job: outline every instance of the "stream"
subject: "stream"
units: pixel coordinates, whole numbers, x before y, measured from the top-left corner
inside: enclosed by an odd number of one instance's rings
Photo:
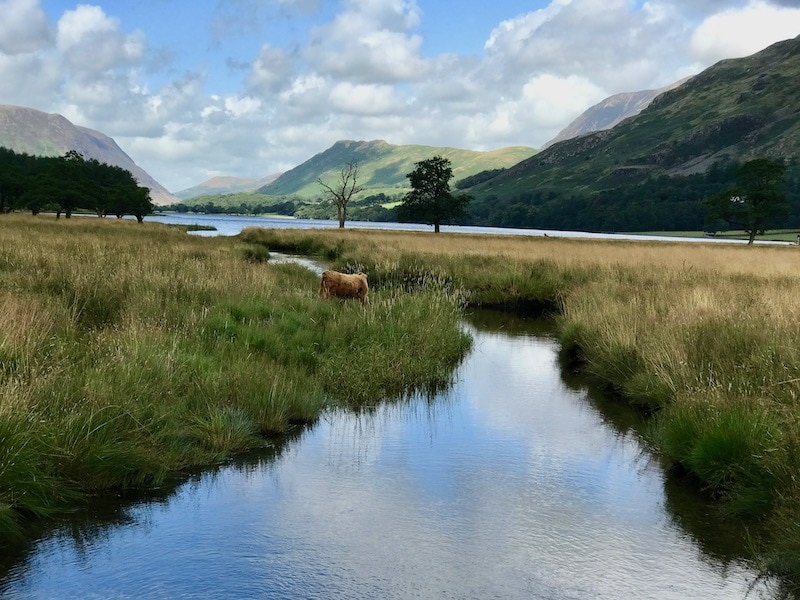
[[[545,323],[488,312],[476,312],[464,324],[474,337],[474,348],[456,372],[452,388],[434,397],[416,395],[360,411],[330,410],[314,425],[264,450],[194,474],[170,488],[133,498],[109,499],[66,520],[33,527],[17,551],[0,558],[0,598],[354,598],[699,599],[769,598],[769,589],[743,557],[745,532],[726,526],[684,483],[671,480],[641,443],[639,416],[627,407],[608,402],[559,366],[557,343]]]

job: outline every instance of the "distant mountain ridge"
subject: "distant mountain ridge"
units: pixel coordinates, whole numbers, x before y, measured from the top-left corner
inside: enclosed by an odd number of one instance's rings
[[[177,201],[175,197],[130,158],[117,144],[112,138],[100,132],[88,128],[75,125],[61,115],[47,113],[26,107],[10,105],[0,105],[0,146],[8,148],[16,152],[42,156],[60,156],[71,150],[76,150],[85,158],[121,167],[129,171],[141,186],[149,188],[153,202],[158,205],[170,204]]]
[[[742,160],[763,157],[783,160],[790,164],[800,158],[800,97],[797,93],[797,83],[800,79],[800,36],[775,44],[749,57],[720,61],[679,86],[656,97],[647,108],[610,129],[594,132],[556,143],[534,156],[521,162],[488,181],[468,189],[470,193],[483,197],[497,196],[496,203],[511,202],[522,194],[533,190],[564,194],[589,194],[644,180],[651,176],[702,173],[719,160]]]
[[[588,133],[612,128],[626,118],[637,115],[648,106],[657,96],[678,86],[689,79],[685,78],[672,84],[656,89],[617,94],[609,97],[589,108],[560,132],[552,139],[544,144],[541,151],[556,143]]]
[[[240,192],[252,191],[269,184],[276,180],[281,174],[277,173],[258,179],[227,176],[219,176],[213,177],[197,185],[174,193],[177,198],[185,200],[201,196],[212,195],[230,194]]]
[[[314,197],[319,195],[321,190],[318,180],[334,183],[342,168],[353,159],[359,163],[358,183],[371,190],[386,192],[394,189],[401,191],[407,188],[408,182],[406,175],[413,170],[415,163],[438,155],[450,159],[453,167],[454,181],[486,170],[510,167],[535,154],[536,149],[528,147],[509,147],[485,152],[452,148],[415,145],[392,145],[383,140],[360,141],[342,140],[294,168],[284,173],[273,182],[258,189],[259,193],[278,196],[295,195],[302,197]]]

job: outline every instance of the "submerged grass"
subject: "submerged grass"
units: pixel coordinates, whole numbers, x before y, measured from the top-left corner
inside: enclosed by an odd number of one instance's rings
[[[177,470],[222,460],[229,455],[264,445],[264,436],[285,433],[296,425],[315,421],[327,403],[368,404],[385,397],[446,383],[471,342],[458,326],[459,306],[455,295],[442,288],[412,295],[375,291],[369,305],[317,299],[317,276],[300,267],[269,265],[266,247],[236,239],[194,237],[160,224],[98,219],[59,220],[11,214],[0,217],[0,439],[0,542],[16,534],[24,517],[47,517],[91,495],[114,489],[157,485]]]
[[[765,538],[754,541],[760,562],[766,574],[786,576],[786,590],[800,590],[800,344],[800,251],[797,247],[614,241],[353,231],[249,230],[241,238],[292,250],[316,248],[319,254],[334,257],[338,266],[361,265],[374,284],[407,291],[425,289],[429,282],[452,291],[464,303],[556,314],[564,357],[592,374],[617,396],[651,411],[649,442],[667,465],[698,481],[733,519],[754,519],[764,526]]]

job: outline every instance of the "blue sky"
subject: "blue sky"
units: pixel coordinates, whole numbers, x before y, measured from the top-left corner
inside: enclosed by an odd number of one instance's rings
[[[74,123],[109,134],[141,166],[167,188],[175,192],[218,175],[261,177],[291,168],[342,139],[384,139],[397,145],[410,143],[488,150],[510,145],[541,146],[588,107],[613,94],[660,87],[697,72],[721,59],[749,55],[776,41],[800,35],[800,0],[459,0],[104,0],[82,4],[67,0],[0,0],[0,104],[17,104],[64,115]]]

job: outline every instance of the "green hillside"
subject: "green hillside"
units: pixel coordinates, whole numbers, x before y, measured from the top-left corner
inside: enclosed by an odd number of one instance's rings
[[[488,204],[494,214],[502,214],[513,205],[526,207],[529,219],[524,226],[539,226],[535,214],[552,213],[566,199],[591,198],[617,190],[627,190],[664,177],[685,182],[708,172],[709,167],[762,157],[784,160],[791,168],[800,153],[800,96],[797,83],[800,79],[800,41],[799,37],[778,43],[750,57],[721,61],[678,87],[659,96],[644,111],[609,130],[592,133],[558,143],[467,191],[477,199],[476,205],[488,214]]]
[[[535,154],[536,150],[528,147],[510,147],[488,152],[482,152],[452,148],[415,145],[393,145],[381,140],[368,141],[339,141],[330,148],[283,174],[273,182],[258,189],[259,193],[275,196],[296,196],[310,198],[320,196],[321,190],[318,179],[332,183],[338,178],[340,169],[353,159],[359,163],[359,184],[366,188],[364,194],[381,192],[388,193],[405,191],[407,184],[406,174],[413,170],[414,163],[438,155],[449,158],[453,165],[454,179],[458,180],[485,170],[510,167]]]

